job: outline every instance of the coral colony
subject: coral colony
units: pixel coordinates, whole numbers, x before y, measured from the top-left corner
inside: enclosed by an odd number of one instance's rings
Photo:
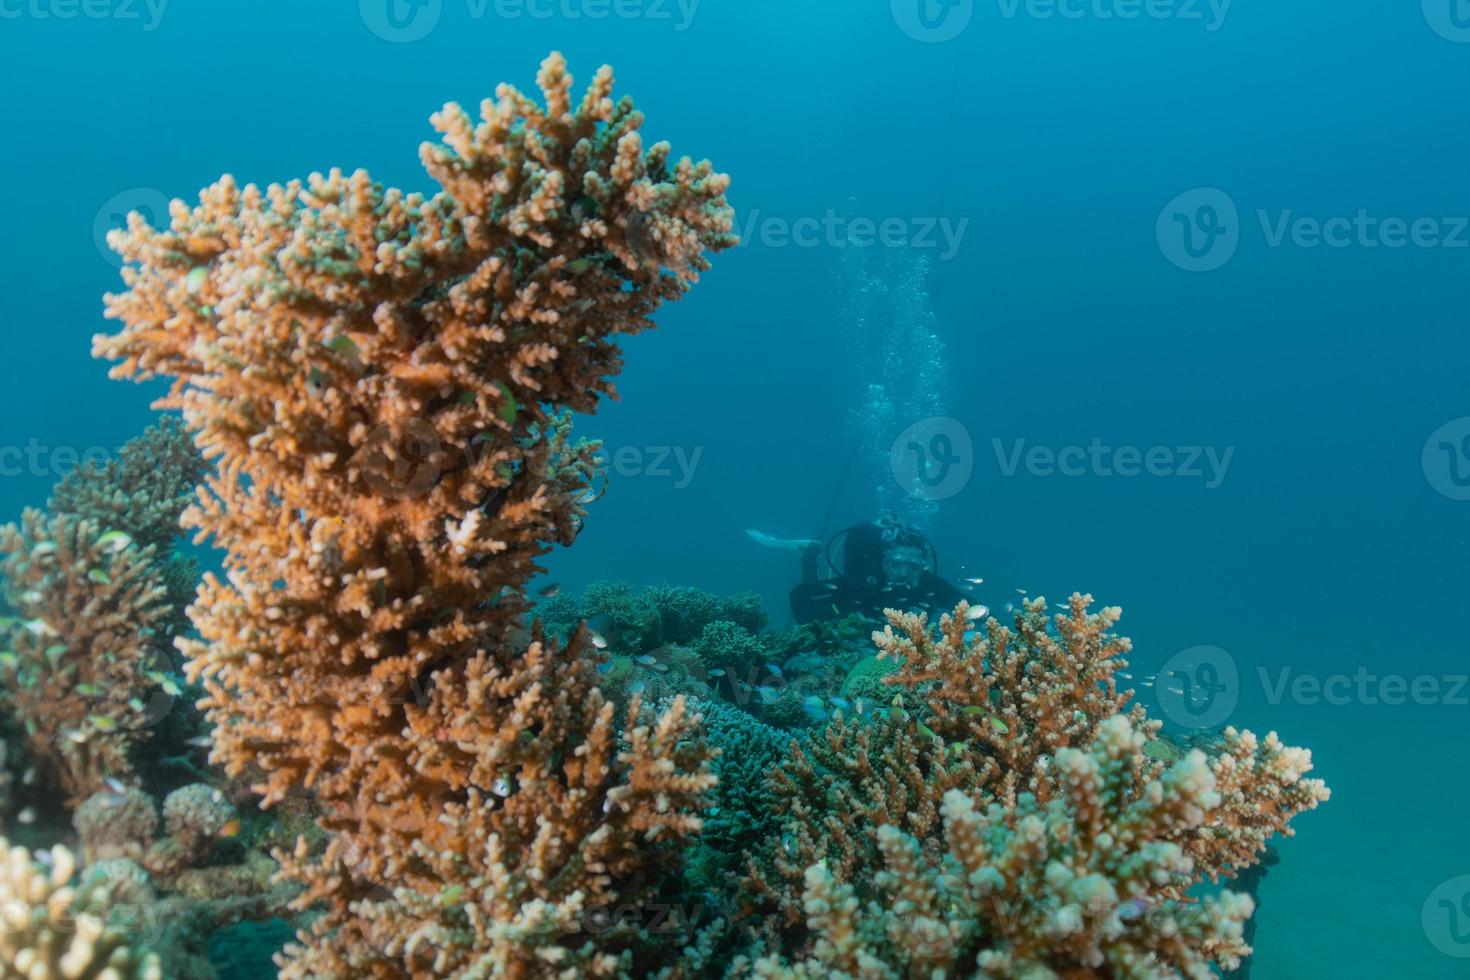
[[[754,597],[603,582],[576,596],[529,592],[542,555],[574,542],[595,498],[597,445],[572,439],[569,418],[613,394],[621,336],[647,329],[660,304],[681,298],[733,239],[728,177],[641,137],[643,119],[603,68],[579,98],[559,55],[540,68],[541,102],[505,86],[473,118],[452,103],[433,119],[442,139],[420,153],[439,194],[408,194],[341,171],[263,189],[224,178],[155,230],[136,214],[113,237],[128,289],[106,301],[121,330],[95,342],[118,378],[173,381],[160,406],[180,413],[139,437],[111,464],[80,469],[0,537],[5,602],[0,802],[7,814],[0,955],[4,975],[29,978],[213,978],[244,954],[247,935],[273,937],[251,975],[291,978],[548,977],[1209,977],[1243,962],[1252,899],[1228,887],[1301,812],[1328,798],[1306,751],[1231,728],[1178,745],[1119,686],[1130,643],[1112,632],[1121,613],[1074,594],[1061,612],[1029,599],[1003,622],[965,604],[940,616],[891,609],[881,633],[857,617],[776,631]],[[180,525],[223,552],[223,571],[209,574],[180,550]]]

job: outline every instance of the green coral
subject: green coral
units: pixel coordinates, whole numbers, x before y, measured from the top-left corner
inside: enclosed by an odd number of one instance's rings
[[[706,624],[693,646],[706,667],[722,669],[748,684],[755,683],[762,664],[766,661],[768,652],[761,640],[737,623],[726,620],[719,620]]]
[[[840,691],[842,696],[855,703],[860,698],[867,702],[879,705],[885,704],[892,698],[892,691],[883,683],[883,679],[897,671],[898,665],[892,660],[881,660],[875,656],[868,656],[857,662],[848,672],[841,685]]]

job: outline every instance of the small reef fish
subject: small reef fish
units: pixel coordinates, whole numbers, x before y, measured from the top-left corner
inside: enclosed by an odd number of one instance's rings
[[[239,835],[241,828],[241,822],[237,817],[225,823],[219,830],[218,835],[224,838],[233,838]]]
[[[987,606],[980,604],[972,607],[967,611],[966,616],[967,621],[974,622],[988,616],[990,611]]]
[[[709,677],[718,678],[726,676],[726,671],[721,668],[714,668],[707,672]]]
[[[658,662],[657,658],[653,657],[652,655],[644,654],[636,658],[636,663],[646,667],[654,667]]]
[[[594,631],[590,633],[590,639],[593,646],[597,649],[602,650],[608,648],[608,641],[599,633]]]
[[[984,583],[984,579],[980,577],[970,577],[963,580],[972,586],[977,586]]]
[[[133,539],[127,533],[113,530],[104,534],[99,538],[97,543],[101,546],[109,548],[116,553],[125,550],[132,545]]]
[[[99,568],[89,570],[87,577],[92,583],[107,586],[112,584],[112,580],[109,574],[104,570]]]
[[[36,808],[28,806],[20,811],[17,815],[16,819],[22,824],[28,825],[34,823],[37,818]]]
[[[784,662],[783,669],[789,672],[801,672],[813,670],[821,666],[822,658],[814,652],[805,652],[792,657]]]
[[[48,556],[54,554],[58,551],[58,546],[56,542],[52,541],[43,541],[32,548],[30,553],[32,558]]]
[[[545,599],[556,598],[561,592],[561,585],[555,583],[545,587],[538,592],[538,596]]]
[[[25,622],[24,629],[33,635],[47,637],[59,636],[58,632],[45,621],[40,619],[36,619]]]
[[[785,677],[782,669],[779,665],[772,663],[766,663],[764,666],[767,672],[773,676],[779,678]]]
[[[831,696],[828,700],[833,707],[845,710],[850,710],[853,706],[849,700],[840,696]]]
[[[121,794],[125,793],[128,787],[120,780],[114,777],[108,777],[104,779],[104,783],[113,793]]]
[[[825,720],[827,713],[824,703],[821,697],[817,695],[811,695],[804,699],[802,706],[803,713],[809,718],[815,721]]]
[[[189,738],[186,744],[192,747],[201,748],[211,748],[213,743],[211,736],[205,735]]]

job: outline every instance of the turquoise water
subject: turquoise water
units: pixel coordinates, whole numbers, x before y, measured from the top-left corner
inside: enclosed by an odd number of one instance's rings
[[[1249,726],[1312,748],[1334,800],[1302,818],[1262,888],[1254,977],[1454,977],[1470,971],[1453,880],[1470,872],[1463,817],[1470,799],[1465,637],[1470,406],[1463,288],[1470,249],[1470,134],[1462,93],[1470,68],[1470,14],[1461,0],[1399,4],[1009,3],[913,8],[881,2],[641,1],[610,17],[570,1],[533,8],[452,0],[388,12],[383,4],[139,3],[0,2],[4,267],[0,513],[39,503],[75,455],[120,444],[148,424],[150,391],[109,383],[88,348],[118,274],[97,239],[118,213],[193,193],[223,172],[263,183],[330,168],[363,166],[392,185],[426,187],[414,150],[443,101],[479,102],[502,79],[527,87],[546,52],[562,49],[580,79],[608,61],[658,133],[730,173],[743,244],[628,348],[621,397],[582,427],[608,443],[614,482],[575,548],[551,556],[550,576],[572,591],[604,577],[760,593],[778,626],[799,571],[791,554],[756,547],[744,531],[811,538],[869,518],[904,485],[882,452],[894,437],[862,428],[873,385],[919,397],[888,421],[942,417],[957,470],[924,520],[946,577],[984,576],[978,597],[999,609],[1022,589],[1056,598],[1077,589],[1123,607],[1137,674],[1211,668],[1220,685],[1207,723]],[[894,333],[933,339],[943,355],[896,367],[882,345]],[[1167,702],[1156,710],[1180,728],[1201,720]]]

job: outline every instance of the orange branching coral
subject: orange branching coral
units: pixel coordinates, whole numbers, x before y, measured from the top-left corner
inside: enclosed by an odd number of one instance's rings
[[[1089,597],[1073,595],[1068,613],[1045,621],[1043,600],[1027,603],[1014,632],[994,622],[967,644],[964,605],[931,636],[924,618],[889,612],[890,627],[875,637],[886,654],[903,660],[891,683],[911,690],[921,702],[888,724],[912,725],[940,751],[918,765],[901,750],[909,736],[884,734],[890,748],[880,754],[827,752],[820,788],[835,800],[850,788],[870,792],[887,784],[932,792],[919,811],[875,825],[876,805],[857,810],[845,833],[869,846],[843,865],[822,858],[804,869],[800,894],[806,934],[784,937],[801,953],[790,963],[775,955],[737,966],[742,971],[770,977],[972,975],[1014,978],[1041,976],[1211,977],[1213,964],[1230,968],[1249,952],[1242,929],[1253,909],[1249,897],[1227,892],[1197,901],[1190,892],[1204,877],[1228,876],[1256,862],[1270,835],[1291,833],[1288,821],[1329,797],[1321,781],[1308,778],[1310,753],[1228,729],[1223,753],[1211,759],[1197,749],[1166,766],[1146,751],[1158,728],[1126,705],[1111,678],[1128,643],[1108,633],[1119,612],[1088,613]],[[811,786],[798,783],[789,805],[798,825],[813,809]],[[940,756],[966,760],[968,780],[941,779]],[[776,867],[790,889],[791,861]],[[937,806],[942,827],[926,814]],[[839,737],[859,741],[850,727]],[[769,888],[773,875],[756,875]]]
[[[842,718],[809,739],[770,780],[789,815],[779,847],[751,859],[747,884],[752,907],[775,904],[787,924],[800,922],[804,915],[803,880],[809,866],[822,861],[844,882],[878,861],[876,828],[891,824],[923,842],[933,857],[942,849],[941,804],[948,789],[982,789],[999,799],[1012,800],[1041,763],[1062,746],[1088,743],[1101,720],[1126,710],[1132,693],[1118,691],[1112,675],[1125,667],[1129,642],[1108,632],[1120,614],[1115,608],[1089,613],[1090,596],[1073,596],[1070,615],[1057,617],[1051,632],[1044,599],[1025,603],[1012,629],[991,618],[971,642],[967,604],[942,617],[936,633],[924,615],[888,610],[889,626],[873,635],[881,659],[898,661],[898,670],[882,677],[883,685],[902,694],[876,718]],[[1154,732],[1136,705],[1129,717]]]
[[[67,515],[49,518],[37,510],[26,510],[21,525],[0,528],[0,570],[7,602],[21,614],[2,629],[9,649],[0,656],[0,675],[4,680],[4,706],[24,726],[26,746],[47,780],[61,789],[71,807],[102,788],[108,777],[132,781],[134,769],[130,754],[169,707],[151,676],[169,665],[157,646],[158,632],[171,614],[151,547],[140,548],[122,531],[103,531],[94,523]]]
[[[676,705],[660,717],[618,719],[595,687],[595,652],[585,631],[562,647],[521,626],[538,556],[577,535],[594,467],[592,446],[571,443],[559,412],[594,409],[620,365],[617,338],[646,328],[660,303],[680,297],[707,267],[705,252],[733,245],[726,179],[706,162],[672,161],[667,143],[644,146],[631,100],[613,100],[611,70],[601,69],[578,103],[561,57],[552,56],[539,73],[544,105],[505,85],[476,122],[454,104],[433,118],[444,143],[424,146],[420,158],[444,190],[431,198],[378,186],[361,170],[261,189],[223,178],[192,208],[174,201],[169,230],[153,230],[136,214],[112,242],[126,258],[128,292],[108,299],[124,330],[95,344],[121,378],[174,377],[170,398],[217,469],[184,520],[227,550],[226,579],[207,578],[191,611],[201,639],[183,645],[217,731],[214,758],[234,772],[257,771],[267,805],[304,788],[315,794],[334,840],[319,860],[303,850],[283,860],[308,883],[302,902],[327,910],[283,965],[283,976],[508,976],[613,973],[628,966],[632,936],[576,930],[580,910],[616,899],[635,902],[671,866],[669,850],[700,825],[697,812],[713,782],[697,718]]]

